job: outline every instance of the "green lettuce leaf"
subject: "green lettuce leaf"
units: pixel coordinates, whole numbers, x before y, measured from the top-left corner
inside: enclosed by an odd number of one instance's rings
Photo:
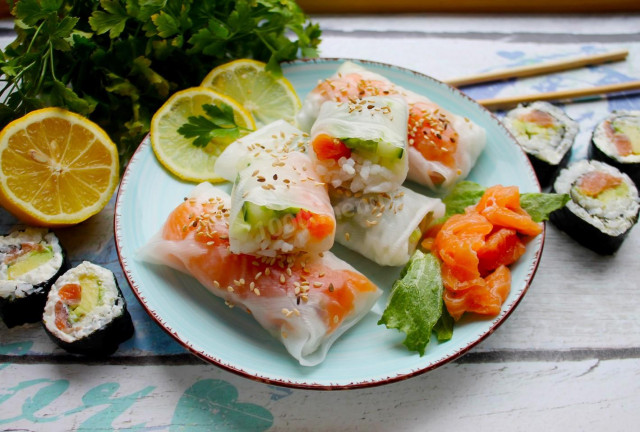
[[[442,314],[438,321],[434,327],[433,331],[434,331],[439,342],[444,342],[449,340],[452,338],[454,325],[454,320],[448,312],[448,311],[444,305],[444,299],[443,301]]]
[[[417,351],[422,357],[430,340],[433,328],[441,317],[443,308],[443,285],[440,272],[440,264],[436,257],[417,250],[403,271],[402,277],[394,283],[388,304],[378,324],[397,329],[403,332],[407,335],[403,343],[410,351]]]
[[[570,200],[570,196],[567,194],[545,193],[523,193],[520,197],[520,203],[522,207],[532,218],[535,222],[539,222],[547,220],[552,212],[562,208]]]

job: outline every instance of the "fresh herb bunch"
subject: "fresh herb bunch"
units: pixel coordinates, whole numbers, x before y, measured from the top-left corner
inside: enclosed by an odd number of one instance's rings
[[[250,130],[236,125],[232,107],[224,103],[219,106],[205,103],[202,107],[206,114],[198,116],[190,116],[187,123],[183,124],[177,131],[186,138],[196,138],[193,142],[193,146],[205,148],[212,139],[227,137],[233,139],[237,139],[240,135],[242,131],[248,132]]]
[[[0,97],[0,127],[32,110],[47,106],[63,107],[86,116],[104,128],[118,145],[122,164],[126,162],[148,131],[152,115],[174,91],[197,85],[212,68],[236,58],[252,58],[267,62],[267,69],[277,75],[281,73],[279,62],[302,57],[315,57],[321,34],[318,25],[311,23],[293,0],[172,0],[21,0],[10,3],[15,20],[16,40],[0,53],[0,68],[4,74]]]

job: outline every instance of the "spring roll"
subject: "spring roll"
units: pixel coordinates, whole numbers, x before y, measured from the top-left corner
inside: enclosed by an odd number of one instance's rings
[[[448,193],[456,183],[467,177],[485,146],[486,142],[486,134],[484,129],[468,119],[448,111],[434,103],[427,97],[408,90],[391,82],[385,77],[351,62],[344,62],[335,75],[321,82],[306,98],[296,120],[299,127],[303,130],[310,130],[318,118],[322,107],[327,102],[344,102],[356,97],[363,98],[379,95],[396,95],[403,98],[409,106],[409,113],[407,125],[409,166],[408,179],[423,185],[438,193]]]
[[[334,191],[331,197],[337,221],[336,241],[346,247],[357,252],[380,265],[389,266],[401,266],[406,264],[415,250],[423,234],[431,222],[443,216],[446,208],[440,199],[427,197],[402,186],[391,193],[355,195],[348,191],[340,190]]]
[[[281,255],[275,258],[263,258],[242,254],[234,254],[229,250],[228,229],[231,196],[207,183],[203,183],[195,188],[187,199],[176,207],[157,234],[139,251],[139,257],[147,262],[165,265],[193,276],[213,294],[224,299],[228,306],[246,310],[272,335],[281,342],[289,353],[303,366],[313,366],[322,362],[332,344],[346,331],[366,315],[382,293],[378,287],[352,267],[329,252],[318,254]]]
[[[321,252],[329,250],[333,244],[335,232],[335,218],[326,187],[316,174],[309,156],[304,153],[294,151],[289,153],[275,154],[268,158],[259,158],[239,173],[232,190],[230,222],[230,246],[232,252],[269,256],[285,253],[302,252]]]
[[[406,127],[408,115],[408,107],[404,100],[395,96],[375,96],[362,99],[340,102],[326,102],[321,107],[318,118],[312,127],[309,153],[316,164],[316,169],[323,181],[333,188],[347,188],[354,192],[390,192],[402,184],[406,178],[408,170],[407,141]]]
[[[284,120],[277,120],[233,142],[220,154],[214,167],[215,172],[221,177],[232,182],[236,179],[238,172],[250,165],[260,158],[269,158],[271,154],[286,153],[292,151],[305,151],[308,138],[308,134],[301,131]]]

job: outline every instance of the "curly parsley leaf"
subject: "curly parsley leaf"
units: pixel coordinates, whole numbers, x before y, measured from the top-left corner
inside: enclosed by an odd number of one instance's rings
[[[203,105],[206,115],[194,116],[190,116],[187,123],[183,124],[177,131],[186,138],[195,138],[193,145],[197,147],[204,147],[215,138],[225,138],[235,139],[239,137],[242,130],[247,130],[236,125],[233,110],[229,105],[223,103],[219,106],[210,104]]]

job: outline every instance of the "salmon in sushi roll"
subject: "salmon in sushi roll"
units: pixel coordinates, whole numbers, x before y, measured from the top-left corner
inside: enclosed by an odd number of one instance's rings
[[[318,254],[289,254],[270,257],[258,257],[246,254],[234,254],[229,249],[229,232],[230,196],[206,182],[197,186],[186,200],[176,207],[169,216],[161,229],[140,251],[140,257],[147,262],[166,265],[193,276],[212,293],[221,298],[229,305],[245,309],[271,334],[283,343],[288,352],[304,366],[313,366],[323,361],[330,347],[338,337],[367,314],[381,294],[381,290],[362,274],[329,252]]]

